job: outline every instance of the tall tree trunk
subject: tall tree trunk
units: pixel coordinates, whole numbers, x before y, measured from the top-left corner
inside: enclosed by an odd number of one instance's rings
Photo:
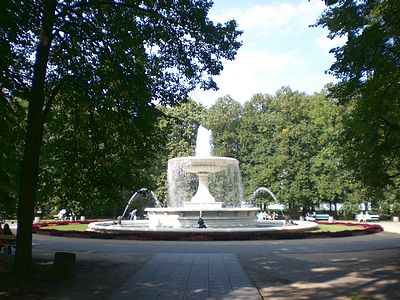
[[[44,89],[50,50],[52,39],[52,34],[55,18],[56,0],[45,0],[43,3],[43,11],[42,22],[37,50],[31,89],[30,93],[24,153],[22,161],[17,214],[18,227],[17,232],[16,250],[14,262],[12,268],[12,272],[20,278],[30,278],[32,274],[32,222],[35,203],[39,170],[39,162],[44,126],[44,116],[43,112],[44,102]]]

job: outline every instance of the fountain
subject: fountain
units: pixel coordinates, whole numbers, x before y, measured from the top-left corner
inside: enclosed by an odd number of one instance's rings
[[[169,159],[168,164],[169,198],[168,207],[145,208],[148,220],[138,220],[132,221],[122,220],[123,216],[119,217],[117,221],[101,222],[96,222],[89,224],[89,230],[112,232],[118,231],[153,232],[190,232],[202,230],[206,232],[261,232],[275,230],[283,230],[285,224],[281,222],[277,223],[275,227],[262,224],[258,228],[257,215],[259,208],[236,205],[244,202],[241,188],[239,164],[235,158],[212,156],[211,132],[200,125],[197,136],[195,156],[180,157]],[[212,176],[222,174],[226,177],[224,172],[232,175],[227,188],[220,188],[218,195],[210,193],[209,181]],[[197,228],[199,218],[203,219],[207,228],[203,229]],[[197,188],[194,196],[191,189],[194,178],[197,183]],[[125,213],[136,197],[132,196],[124,212]],[[305,227],[316,227],[315,223]],[[304,228],[304,226],[298,226],[295,230]],[[193,179],[188,181],[187,177]]]
[[[253,207],[223,207],[224,201],[216,201],[214,196],[209,192],[209,176],[213,174],[221,172],[228,168],[233,167],[239,171],[238,161],[235,158],[211,156],[211,132],[200,125],[198,132],[196,146],[195,156],[173,158],[168,161],[170,196],[170,203],[179,203],[174,197],[181,195],[178,191],[171,188],[176,180],[174,173],[186,175],[195,174],[198,178],[198,184],[196,193],[191,197],[190,201],[183,201],[183,206],[170,206],[166,208],[145,208],[149,219],[149,226],[152,228],[162,227],[185,228],[193,228],[197,223],[198,218],[202,217],[208,227],[217,228],[254,227],[256,224],[256,215],[259,208]],[[242,199],[238,199],[239,204]]]

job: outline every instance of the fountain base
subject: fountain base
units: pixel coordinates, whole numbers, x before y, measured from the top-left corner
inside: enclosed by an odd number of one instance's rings
[[[231,228],[252,227],[256,227],[256,216],[259,208],[226,208],[218,207],[218,201],[209,205],[204,203],[197,207],[194,202],[186,207],[148,208],[145,210],[148,216],[149,228],[196,228],[198,219],[201,215],[204,221],[206,226],[210,228]]]
[[[184,202],[183,205],[184,208],[196,209],[202,211],[200,210],[209,209],[221,209],[222,207],[223,202],[216,202],[204,203],[188,202]]]
[[[89,224],[88,229],[90,231],[105,233],[122,233],[137,234],[137,239],[154,240],[192,240],[200,234],[202,239],[213,240],[231,240],[266,239],[265,234],[272,232],[286,231],[297,232],[318,229],[318,224],[314,222],[302,221],[295,221],[296,225],[285,225],[281,220],[271,221],[269,225],[261,224],[258,220],[255,227],[217,228],[209,228],[201,229],[196,227],[186,228],[175,228],[169,227],[149,228],[149,220],[139,220],[133,221],[125,220],[120,224],[115,224],[115,221],[94,222]]]

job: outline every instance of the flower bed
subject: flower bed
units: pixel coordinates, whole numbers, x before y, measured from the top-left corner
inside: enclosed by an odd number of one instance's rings
[[[306,231],[302,232],[294,231],[252,232],[207,232],[206,230],[197,232],[168,232],[162,231],[142,232],[144,231],[106,233],[89,231],[62,231],[54,229],[42,229],[42,227],[63,225],[72,224],[87,224],[94,221],[75,221],[69,222],[66,221],[62,222],[46,222],[38,223],[33,225],[33,233],[45,235],[81,238],[113,239],[124,240],[176,240],[197,241],[250,240],[269,240],[292,239],[323,238],[330,238],[350,236],[354,236],[377,233],[384,230],[379,224],[360,224],[341,222],[327,223],[329,222],[317,222],[320,224],[351,226],[359,226],[364,229],[350,230],[346,230],[335,232],[312,232]]]
[[[86,220],[84,221],[57,221],[45,222],[41,222],[33,224],[33,228],[38,228],[50,226],[66,225],[75,224],[88,224],[95,221],[91,220]]]

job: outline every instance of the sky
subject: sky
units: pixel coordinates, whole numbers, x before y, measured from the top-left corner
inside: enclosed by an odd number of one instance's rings
[[[254,94],[258,93],[274,95],[281,86],[289,86],[294,90],[311,94],[315,92],[320,92],[327,83],[335,82],[335,78],[325,73],[334,61],[333,55],[329,53],[330,49],[343,43],[339,40],[332,41],[327,36],[328,30],[320,27],[309,27],[318,19],[325,7],[324,2],[319,0],[214,0],[214,5],[209,14],[211,20],[222,23],[234,18],[238,24],[238,29],[244,31],[240,38],[243,43],[234,61],[224,61],[224,69],[220,76],[213,77],[220,89],[216,91],[204,91],[197,89],[189,95],[192,99],[209,107],[220,97],[228,95],[235,100],[241,103],[249,101]]]

